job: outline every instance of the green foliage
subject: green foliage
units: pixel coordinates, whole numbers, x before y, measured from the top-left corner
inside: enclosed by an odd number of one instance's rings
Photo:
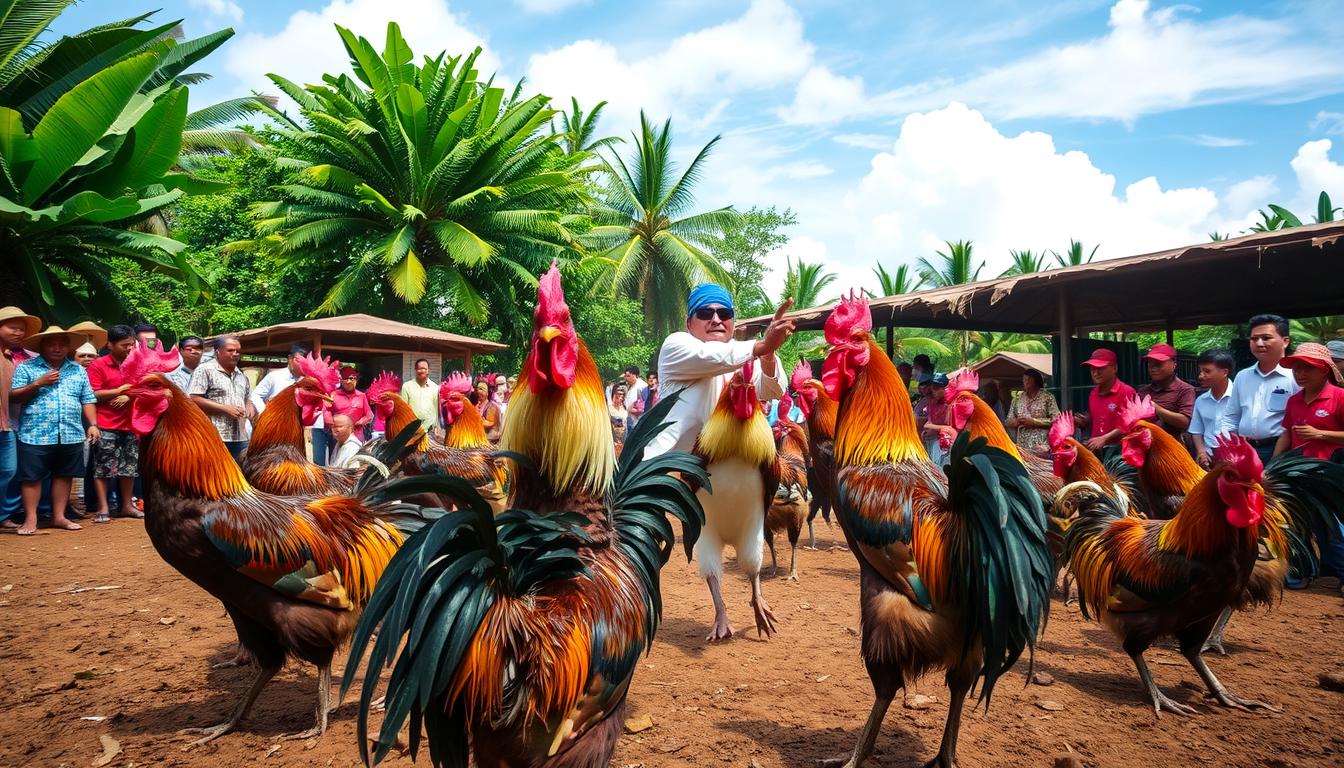
[[[641,114],[641,127],[628,163],[613,153],[605,167],[610,184],[594,206],[597,223],[584,237],[584,243],[599,251],[584,262],[597,269],[596,294],[641,300],[646,331],[659,338],[683,326],[685,303],[691,288],[700,281],[713,280],[732,290],[733,282],[721,263],[706,251],[712,239],[739,221],[740,215],[730,207],[691,215],[695,186],[700,178],[706,160],[720,138],[708,142],[678,177],[672,164],[671,120],[658,127]]]
[[[794,299],[794,307],[799,309],[817,306],[820,302],[820,293],[836,280],[836,273],[824,271],[824,263],[807,263],[800,259],[796,264],[791,260],[787,260],[787,269],[785,282],[779,304],[790,298]]]
[[[1037,254],[1029,250],[1014,250],[1010,251],[1012,262],[1010,267],[1003,272],[1001,276],[1010,276],[1031,274],[1043,271],[1048,268],[1046,261],[1047,254]]]
[[[923,281],[933,287],[946,287],[975,282],[984,266],[984,261],[977,262],[973,254],[973,245],[971,241],[946,241],[947,251],[936,251],[936,261],[921,256],[917,262],[918,271]]]
[[[1178,350],[1188,353],[1198,353],[1214,349],[1222,349],[1231,350],[1234,340],[1239,336],[1237,326],[1230,325],[1226,326],[1201,326],[1195,329],[1174,331],[1174,345]],[[1144,332],[1138,333],[1126,334],[1126,338],[1135,342],[1139,348],[1145,350],[1155,344],[1167,342],[1165,332]]]
[[[751,207],[741,215],[738,221],[729,223],[720,235],[712,235],[706,238],[707,250],[719,260],[731,279],[735,304],[739,317],[752,317],[773,313],[777,306],[764,291],[763,284],[769,267],[766,262],[767,254],[787,244],[790,238],[782,230],[797,224],[797,216],[790,208],[780,210],[773,206],[767,208]]]
[[[1062,267],[1077,266],[1092,262],[1100,246],[1094,246],[1091,251],[1084,255],[1084,247],[1080,241],[1070,239],[1069,247],[1063,254],[1053,251],[1049,252],[1054,258],[1057,266]]]
[[[914,292],[920,289],[924,282],[923,278],[916,276],[909,264],[899,264],[894,273],[889,273],[882,264],[878,263],[874,269],[874,273],[878,280],[880,296],[896,296]]]
[[[347,312],[368,301],[370,285],[386,285],[392,295],[376,297],[385,306],[394,298],[411,306],[431,297],[478,326],[517,303],[520,288],[535,286],[536,277],[552,259],[568,256],[575,243],[561,212],[576,210],[583,200],[579,174],[554,137],[541,130],[554,115],[545,96],[509,95],[480,78],[474,66],[480,51],[452,58],[443,53],[417,64],[396,23],[389,23],[384,53],[379,54],[369,41],[337,26],[356,77],[327,75],[323,85],[300,86],[273,74],[275,85],[300,104],[305,130],[280,129],[287,155],[303,167],[294,180],[277,188],[278,197],[253,207],[259,239],[251,245],[292,269],[340,268],[317,313]],[[431,269],[438,267],[438,280],[431,287]]]

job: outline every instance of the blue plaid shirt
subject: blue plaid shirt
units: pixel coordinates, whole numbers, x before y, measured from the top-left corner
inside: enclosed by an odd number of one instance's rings
[[[16,437],[21,442],[33,445],[78,444],[85,440],[86,430],[83,420],[82,404],[96,403],[96,399],[84,369],[68,358],[60,368],[60,379],[56,384],[40,388],[34,396],[22,405],[21,418]],[[52,368],[44,358],[39,356],[21,363],[15,370],[12,387],[16,389],[30,384]]]

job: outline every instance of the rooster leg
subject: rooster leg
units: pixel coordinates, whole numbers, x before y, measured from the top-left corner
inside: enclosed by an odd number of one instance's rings
[[[1211,650],[1215,650],[1221,655],[1226,656],[1227,652],[1224,646],[1224,631],[1233,611],[1232,607],[1227,607],[1220,616],[1211,633],[1208,639],[1204,641],[1201,653]]]
[[[946,681],[950,691],[950,703],[946,722],[938,755],[932,760],[925,764],[924,768],[956,768],[956,752],[962,713],[965,701],[976,674],[968,669],[953,669],[948,671]]]
[[[809,538],[809,544],[804,548],[810,550],[817,550],[813,517],[816,515],[812,515],[807,521],[807,523]]]
[[[755,618],[759,636],[764,635],[767,639],[776,635],[776,618],[763,597],[759,572],[751,575],[752,598],[751,603],[755,613]]]
[[[316,721],[313,727],[305,731],[279,736],[276,740],[298,740],[311,738],[322,735],[327,728],[329,714],[334,709],[331,705],[330,697],[331,681],[331,670],[329,664],[319,667],[318,698],[316,710]]]
[[[1241,698],[1230,693],[1213,674],[1198,651],[1191,653],[1186,653],[1186,657],[1204,682],[1209,691],[1208,695],[1216,699],[1221,706],[1249,711],[1263,708],[1276,713],[1282,710],[1260,701]]]
[[[778,575],[779,568],[777,560],[777,555],[775,546],[774,535],[769,535],[766,540],[770,551],[772,561],[771,576],[774,577]]]
[[[706,639],[711,642],[732,638],[733,630],[729,622],[726,608],[721,592],[720,575],[711,573],[706,579],[711,595],[715,610],[715,620],[713,628]]]
[[[879,697],[875,699],[870,715],[861,732],[853,754],[847,761],[844,757],[818,761],[819,768],[858,768],[872,754],[875,742],[888,709],[892,701],[892,697]]]
[[[203,728],[188,728],[177,731],[178,735],[202,735],[202,737],[185,745],[182,749],[188,749],[211,741],[232,731],[247,714],[261,691],[264,687],[280,669],[280,665],[261,666],[255,680],[226,722]]]
[[[1164,710],[1180,715],[1194,715],[1198,712],[1189,706],[1181,704],[1172,700],[1163,694],[1155,683],[1145,661],[1142,656],[1142,652],[1130,654],[1152,703],[1155,715]]]
[[[799,582],[799,579],[796,561],[798,547],[796,541],[791,544],[789,575],[787,579],[795,582]]]

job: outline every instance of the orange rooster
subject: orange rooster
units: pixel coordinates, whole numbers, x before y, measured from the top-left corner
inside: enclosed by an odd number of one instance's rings
[[[1143,517],[1133,505],[1137,498],[1137,475],[1132,467],[1122,460],[1104,462],[1076,438],[1077,430],[1073,414],[1067,410],[1060,413],[1050,427],[1048,437],[1053,463],[1053,472],[1066,484],[1082,481],[1091,481],[1108,490],[1132,510],[1134,516]]]
[[[1071,568],[1078,582],[1083,615],[1100,620],[1119,638],[1136,667],[1156,713],[1165,710],[1185,715],[1196,710],[1169,698],[1157,687],[1143,658],[1144,651],[1160,636],[1175,636],[1181,651],[1214,697],[1223,707],[1268,708],[1265,703],[1235,697],[1218,681],[1199,654],[1223,610],[1240,604],[1256,563],[1260,536],[1267,536],[1278,549],[1287,545],[1278,526],[1260,526],[1266,509],[1263,468],[1253,448],[1242,437],[1232,436],[1215,452],[1219,464],[1189,489],[1174,518],[1164,521],[1135,519],[1103,488],[1087,480],[1070,486],[1061,493],[1060,503],[1072,506],[1078,513],[1065,542]]]
[[[798,398],[798,404],[807,424],[809,453],[808,482],[811,498],[807,521],[809,536],[809,549],[816,549],[814,521],[819,512],[830,527],[834,500],[834,474],[833,446],[837,404],[826,392],[822,382],[812,377],[811,365],[801,359],[791,374],[791,385]]]
[[[702,488],[696,493],[705,512],[705,527],[694,550],[701,576],[708,583],[715,611],[715,621],[706,639],[711,642],[729,639],[733,635],[721,589],[723,570],[723,550],[726,544],[734,546],[738,567],[747,575],[758,636],[771,637],[776,633],[776,620],[763,595],[759,573],[763,558],[766,517],[779,484],[776,447],[753,383],[754,361],[749,361],[729,381],[697,440],[693,452],[703,460],[714,489]]]
[[[953,768],[956,764],[957,739],[963,703],[976,680],[981,677],[980,696],[986,704],[998,679],[1031,647],[1046,620],[1052,576],[1041,501],[1020,461],[1009,454],[962,433],[953,444],[947,478],[930,462],[918,435],[913,409],[898,372],[873,339],[871,316],[864,296],[844,298],[825,322],[826,339],[832,346],[821,378],[839,406],[835,430],[836,514],[860,566],[862,657],[877,695],[852,757],[826,761],[823,765],[856,768],[870,756],[885,713],[897,692],[928,671],[945,668],[951,698],[940,750],[930,765]]]
[[[786,393],[779,399],[777,409],[778,417],[773,430],[776,442],[778,487],[766,516],[765,537],[772,559],[772,576],[778,576],[778,565],[775,544],[776,535],[783,530],[786,534],[791,548],[788,580],[798,582],[797,549],[803,523],[808,514],[809,496],[807,462],[808,449],[807,440],[803,427],[788,418],[793,406],[792,398]]]
[[[1138,469],[1138,483],[1151,517],[1158,519],[1170,519],[1180,507],[1186,493],[1204,477],[1205,472],[1194,460],[1186,448],[1175,438],[1151,421],[1156,415],[1150,397],[1132,398],[1121,405],[1118,416],[1122,433],[1121,455],[1126,463]]]
[[[688,558],[702,519],[693,493],[674,473],[700,485],[708,480],[697,459],[679,451],[644,460],[644,448],[661,429],[677,395],[670,396],[651,409],[628,436],[630,448],[617,463],[602,384],[596,367],[573,327],[555,266],[540,281],[531,347],[522,373],[526,383],[514,391],[501,443],[517,463],[511,508],[496,518],[478,497],[411,539],[393,560],[357,632],[343,684],[348,687],[376,629],[362,691],[358,729],[367,763],[367,717],[380,670],[395,663],[387,689],[385,715],[372,760],[380,760],[395,743],[408,718],[413,759],[425,732],[433,764],[542,768],[607,768],[623,727],[628,690],[639,660],[653,639],[661,614],[659,571],[675,545],[669,514],[682,522]]]
[[[230,732],[245,716],[263,687],[279,670],[287,656],[295,656],[320,668],[316,726],[294,737],[304,738],[325,732],[330,704],[330,664],[334,652],[352,633],[360,611],[403,538],[397,527],[379,517],[401,508],[384,500],[413,488],[405,482],[388,484],[362,483],[345,495],[278,496],[261,492],[249,484],[202,410],[162,374],[178,365],[175,351],[162,355],[142,345],[122,364],[131,388],[133,429],[142,437],[140,470],[145,490],[145,527],[154,547],[171,566],[225,604],[244,646],[260,667],[257,677],[227,720],[213,727],[186,731],[202,734],[196,745]],[[414,488],[433,487],[419,480]]]
[[[356,470],[323,466],[310,461],[305,450],[303,429],[313,424],[322,411],[323,404],[332,402],[329,395],[339,384],[339,363],[318,358],[310,353],[297,359],[301,374],[298,380],[275,395],[258,418],[247,449],[240,460],[244,477],[257,489],[267,493],[290,495],[346,492],[353,488],[361,473]]]

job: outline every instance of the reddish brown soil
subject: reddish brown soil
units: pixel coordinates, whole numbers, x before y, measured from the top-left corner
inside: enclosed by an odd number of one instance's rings
[[[340,708],[326,737],[311,742],[273,741],[276,735],[310,726],[317,679],[312,669],[292,663],[264,692],[242,730],[185,753],[176,729],[221,721],[251,678],[248,670],[207,668],[232,653],[233,631],[219,604],[160,561],[137,521],[121,521],[79,532],[50,532],[31,538],[0,536],[0,662],[5,670],[0,685],[0,766],[87,766],[102,753],[100,734],[114,737],[123,751],[109,766],[357,766],[353,704]],[[1195,673],[1171,649],[1157,648],[1148,655],[1155,675],[1173,698],[1199,707],[1199,717],[1154,716],[1146,706],[1130,663],[1107,632],[1056,601],[1035,665],[1055,678],[1053,686],[1024,686],[1020,668],[1001,682],[988,713],[978,710],[966,716],[960,746],[961,768],[1050,765],[1071,750],[1088,766],[1344,766],[1344,695],[1318,688],[1317,673],[1344,668],[1344,606],[1330,579],[1305,592],[1291,593],[1277,610],[1237,616],[1228,630],[1230,657],[1213,659],[1210,666],[1235,693],[1280,705],[1282,713],[1254,714],[1211,707],[1203,702]],[[801,585],[772,580],[765,591],[782,623],[779,637],[766,643],[744,635],[714,647],[703,642],[711,614],[709,596],[692,568],[676,560],[665,569],[665,618],[653,652],[641,666],[630,695],[633,716],[651,715],[654,727],[622,738],[615,766],[780,768],[802,766],[850,751],[871,702],[871,689],[858,657],[856,565],[850,552],[801,551]],[[948,700],[940,677],[929,676],[915,691],[937,700],[922,711],[894,706],[887,719],[872,766],[916,766],[936,753]],[[730,575],[727,599],[735,628],[752,623],[746,584]],[[122,589],[68,593],[72,586],[122,585]],[[1046,700],[1062,707],[1049,712],[1038,705]],[[403,756],[385,764],[410,765]]]

